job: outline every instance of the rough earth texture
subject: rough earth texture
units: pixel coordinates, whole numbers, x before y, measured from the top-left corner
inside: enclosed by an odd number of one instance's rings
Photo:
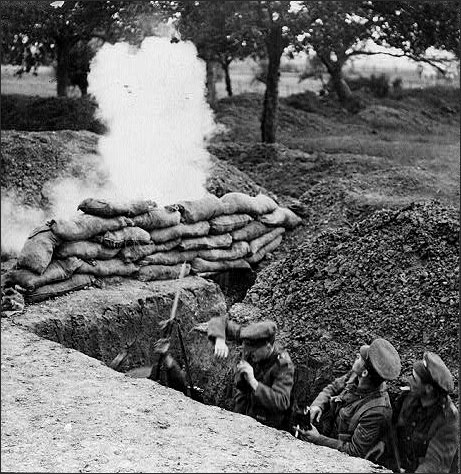
[[[452,284],[457,279],[454,244],[442,236],[455,235],[460,215],[447,208],[459,201],[459,91],[408,91],[400,98],[365,99],[366,109],[352,116],[329,99],[312,98],[307,94],[281,100],[277,145],[259,145],[261,97],[251,93],[218,102],[216,119],[228,127],[228,134],[218,137],[211,150],[222,162],[215,161],[207,188],[218,195],[231,190],[253,194],[270,190],[305,218],[303,225],[285,235],[282,245],[256,270],[264,270],[246,301],[254,301],[280,322],[280,340],[290,348],[306,382],[300,395],[307,401],[319,385],[347,366],[358,345],[376,334],[378,323],[387,324],[392,338],[404,354],[405,370],[425,346],[443,351],[456,375],[457,332],[451,334],[457,299]],[[88,356],[39,337],[15,325],[16,317],[2,318],[2,467],[4,471],[94,472],[376,472],[374,465],[325,448],[318,448],[258,424],[253,420],[196,402],[147,379],[131,379]],[[31,321],[55,320],[62,331],[48,336],[59,340],[59,334],[89,335],[80,347],[91,346],[98,331],[107,331],[101,307],[122,332],[103,350],[105,363],[129,346],[137,332],[143,350],[133,344],[119,370],[153,362],[148,337],[168,311],[174,290],[159,291],[160,299],[147,294],[145,289],[117,291],[117,281],[111,287],[80,291],[46,304],[35,314],[28,312]],[[49,205],[46,181],[59,176],[85,176],[97,182],[105,179],[97,154],[97,135],[83,131],[39,132],[2,131],[2,193],[15,190],[23,202],[45,208]],[[229,396],[225,388],[230,385],[229,361],[216,368],[216,398]],[[403,222],[387,218],[411,201],[437,198],[444,204],[406,210]],[[218,280],[228,306],[243,297],[246,287],[233,292],[229,285],[231,278],[223,274]],[[206,362],[210,349],[200,332],[187,333],[188,343]],[[248,304],[239,302],[229,309],[233,318],[247,323],[243,309]],[[392,208],[357,228],[354,223],[383,208]],[[73,334],[64,309],[79,314]],[[148,324],[142,325],[139,298],[146,303]],[[187,296],[182,302],[180,313],[191,324],[195,316],[186,314]],[[395,318],[396,326],[385,320],[382,302]],[[2,272],[15,263],[2,254]],[[153,315],[154,300],[163,314]],[[231,346],[231,362],[239,353]],[[419,300],[416,287],[425,285]],[[120,311],[107,299],[114,298]],[[412,304],[418,309],[412,320]]]
[[[288,347],[298,363],[311,359],[313,363],[325,366],[317,376],[312,395],[332,376],[337,376],[347,371],[359,346],[377,337],[385,337],[395,345],[401,356],[403,368],[398,384],[404,383],[404,377],[410,375],[413,361],[421,357],[425,349],[439,353],[454,375],[457,386],[459,354],[458,350],[459,264],[458,244],[459,224],[459,210],[433,202],[422,204],[414,204],[398,210],[382,210],[355,224],[349,229],[323,232],[283,258],[266,267],[258,276],[255,284],[249,291],[243,303],[253,303],[264,311],[264,316],[276,320],[282,332],[281,341]]]
[[[132,379],[110,369],[100,362],[81,353],[39,337],[17,326],[14,322],[3,319],[1,328],[2,384],[2,437],[2,472],[355,472],[387,472],[364,460],[300,441],[289,434],[266,427],[248,417],[196,402],[173,390],[146,379]]]

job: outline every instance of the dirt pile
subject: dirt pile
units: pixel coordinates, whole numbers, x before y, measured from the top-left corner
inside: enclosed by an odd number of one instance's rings
[[[95,183],[101,184],[108,178],[101,168],[101,157],[98,153],[98,134],[86,131],[54,131],[32,132],[2,130],[1,135],[2,144],[1,165],[2,170],[1,181],[2,195],[14,190],[24,204],[45,209],[50,205],[49,198],[50,190],[49,183],[56,179],[69,177],[84,180],[90,179]],[[220,197],[229,192],[241,192],[253,196],[261,192],[275,199],[274,194],[257,184],[244,173],[231,164],[219,160],[215,156],[211,156],[211,166],[206,185],[208,191]]]
[[[458,294],[459,258],[458,251],[459,211],[433,201],[420,204],[415,203],[399,210],[384,209],[355,224],[349,229],[325,231],[292,252],[284,259],[275,262],[262,271],[243,302],[255,304],[262,309],[265,317],[276,320],[281,331],[281,341],[292,353],[296,362],[303,363],[309,357],[325,366],[321,376],[316,376],[314,392],[320,388],[329,377],[338,375],[347,370],[356,353],[358,346],[380,336],[388,338],[396,347],[401,355],[403,368],[399,383],[410,373],[413,360],[421,357],[424,350],[433,350],[441,355],[457,379],[458,367]]]

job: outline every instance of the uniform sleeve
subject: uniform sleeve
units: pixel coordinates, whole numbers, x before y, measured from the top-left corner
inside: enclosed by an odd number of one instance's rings
[[[237,413],[246,414],[248,407],[248,393],[246,393],[242,390],[238,388],[236,388],[234,398],[234,406],[233,411]]]
[[[290,396],[294,381],[294,364],[290,361],[283,361],[280,366],[275,376],[274,382],[271,387],[259,382],[254,394],[259,403],[267,409],[275,411],[283,411],[288,409],[290,405]]]
[[[418,466],[415,472],[418,473],[431,473],[435,472],[442,473],[446,473],[450,472],[451,465],[458,448],[458,415],[455,418],[446,423],[441,425],[430,441],[425,456]]]
[[[338,395],[345,387],[347,381],[351,374],[348,373],[343,376],[336,379],[330,384],[325,387],[319,394],[312,403],[311,406],[316,406],[320,407],[325,412],[325,407],[329,404],[331,397]]]
[[[208,323],[207,331],[208,339],[214,342],[217,337],[233,340],[239,342],[240,334],[240,325],[230,320],[229,320],[227,316],[221,316],[210,319]]]
[[[167,382],[169,387],[181,392],[186,393],[187,389],[187,385],[186,376],[184,372],[179,365],[174,359],[171,366],[167,368]]]
[[[355,429],[350,441],[339,441],[338,450],[346,453],[352,456],[364,458],[370,449],[376,445],[381,439],[384,431],[387,425],[386,416],[382,409],[378,410],[374,410],[370,409],[364,413]],[[392,416],[389,410],[389,418]]]

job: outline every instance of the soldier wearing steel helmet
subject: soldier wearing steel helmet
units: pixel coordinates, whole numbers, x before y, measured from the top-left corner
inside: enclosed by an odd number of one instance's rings
[[[425,352],[422,359],[414,362],[412,375],[409,379],[410,390],[402,393],[395,403],[394,415],[396,423],[397,442],[402,472],[431,473],[439,473],[458,472],[458,458],[459,414],[449,395],[454,389],[453,377],[446,365],[438,355],[432,352]]]
[[[349,373],[335,380],[321,391],[312,403],[310,409],[311,421],[322,421],[323,416],[331,420],[330,424],[324,422],[321,434],[313,425],[311,430],[299,430],[301,439],[319,445],[327,446],[357,457],[365,458],[370,450],[375,444],[384,439],[392,416],[392,409],[385,381],[397,378],[401,369],[401,364],[399,354],[389,341],[378,337],[369,345],[362,345]],[[328,411],[328,416],[323,415]]]
[[[275,338],[277,327],[275,322],[267,320],[253,323],[243,327],[233,321],[226,318],[217,317],[210,320],[208,324],[208,337],[214,344],[216,357],[227,357],[228,353],[226,339],[230,339],[242,344],[242,359],[237,365],[235,373],[235,384],[234,411],[254,418],[264,424],[277,428],[283,428],[287,413],[290,407],[290,397],[294,382],[294,366],[288,353],[275,345]]]

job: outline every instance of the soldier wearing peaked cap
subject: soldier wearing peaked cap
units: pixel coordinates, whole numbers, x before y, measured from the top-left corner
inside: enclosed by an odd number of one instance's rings
[[[369,345],[362,345],[350,372],[341,377],[336,379],[321,392],[312,403],[310,409],[311,421],[318,421],[322,422],[321,434],[314,425],[310,431],[299,430],[301,439],[320,445],[327,446],[357,457],[365,458],[370,450],[380,441],[385,442],[387,430],[392,416],[392,409],[385,381],[397,378],[401,369],[400,357],[391,343],[384,339],[378,337]]]
[[[225,318],[218,317],[210,320],[208,324],[208,337],[215,345],[215,354],[219,357],[227,357],[228,353],[226,338],[242,344],[243,352],[243,359],[237,365],[235,375],[234,411],[254,418],[262,423],[279,429],[285,428],[284,424],[290,405],[290,398],[294,380],[294,366],[287,352],[275,345],[276,325],[274,321],[264,321],[253,323],[243,327],[236,323]]]
[[[395,403],[394,419],[396,426],[397,441],[401,464],[404,472],[431,473],[458,472],[458,458],[459,414],[448,393],[454,390],[453,377],[446,365],[438,355],[432,352],[425,352],[422,359],[414,362],[412,375],[409,379],[410,390],[402,393]]]

